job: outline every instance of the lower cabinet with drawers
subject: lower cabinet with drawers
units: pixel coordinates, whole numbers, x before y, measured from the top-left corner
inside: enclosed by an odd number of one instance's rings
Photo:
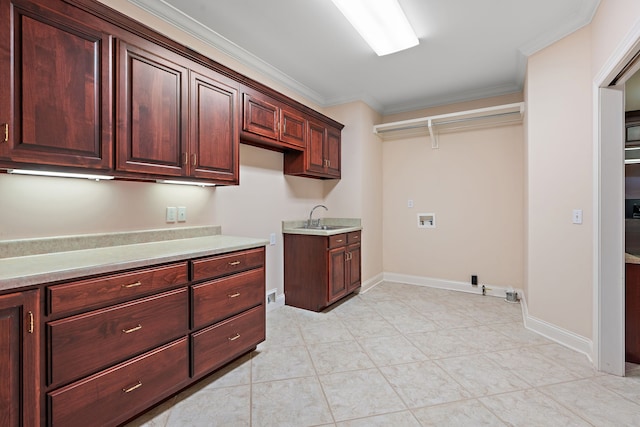
[[[46,425],[57,426],[119,425],[238,357],[252,350],[265,339],[265,247],[260,247],[223,254],[45,286],[44,347],[44,378],[43,391],[46,411],[43,415]]]

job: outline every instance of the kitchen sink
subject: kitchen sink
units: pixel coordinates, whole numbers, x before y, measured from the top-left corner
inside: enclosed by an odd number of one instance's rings
[[[328,230],[326,231],[333,230],[337,230],[345,228],[348,228],[348,226],[334,225],[318,225],[310,226],[304,225],[306,226],[298,227],[298,229],[319,230]]]

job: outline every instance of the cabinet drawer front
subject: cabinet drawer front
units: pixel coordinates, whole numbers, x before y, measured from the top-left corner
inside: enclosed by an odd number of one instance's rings
[[[212,257],[192,261],[192,280],[195,281],[220,277],[250,269],[260,267],[264,265],[264,247],[250,250],[243,251]]]
[[[113,426],[119,424],[182,387],[188,379],[189,368],[187,336],[179,340],[144,354],[138,357],[92,376],[49,393],[47,394],[50,425],[59,426]]]
[[[187,262],[152,268],[63,284],[47,287],[48,305],[48,312],[53,315],[57,315],[104,306],[137,297],[141,295],[164,290],[174,286],[188,283],[188,275]]]
[[[49,384],[62,384],[99,370],[188,333],[188,288],[176,290],[103,309],[47,323],[49,342],[48,374]]]
[[[351,232],[347,234],[347,243],[350,244],[359,243],[361,240],[361,231],[357,231],[355,232]]]
[[[200,328],[236,314],[262,303],[265,299],[264,276],[264,267],[193,286],[192,293],[193,328]]]
[[[347,234],[339,234],[335,235],[329,236],[329,248],[333,248],[337,247],[344,246],[347,244]]]
[[[221,366],[256,346],[265,339],[265,314],[264,305],[261,305],[232,318],[193,334],[191,344],[193,361],[192,376],[200,376]]]

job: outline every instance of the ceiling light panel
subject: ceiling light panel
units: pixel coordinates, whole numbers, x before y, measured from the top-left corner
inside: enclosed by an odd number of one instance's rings
[[[331,0],[363,38],[378,55],[382,56],[410,48],[419,44],[419,40],[399,4],[397,0]]]

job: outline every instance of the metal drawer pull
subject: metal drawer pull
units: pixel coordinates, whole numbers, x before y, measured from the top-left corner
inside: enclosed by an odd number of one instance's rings
[[[34,331],[34,316],[32,311],[29,311],[28,314],[29,318],[28,333],[33,333]]]
[[[242,262],[238,261],[233,261],[235,262],[229,262],[228,264],[231,266],[236,266],[240,264]]]
[[[236,333],[236,335],[232,337],[229,337],[228,340],[230,341],[234,341],[238,339],[239,337],[240,339],[240,334],[238,333]]]
[[[139,286],[140,286],[143,284],[139,281],[137,281],[137,282],[125,285],[123,283],[122,288],[131,288]]]
[[[344,241],[341,239],[337,240],[336,239],[336,243],[341,243]]]
[[[230,298],[234,298],[240,296],[240,294],[241,293],[237,292],[233,294],[228,294],[229,299]]]
[[[130,329],[123,329],[122,331],[123,333],[128,334],[136,331],[142,329],[142,327],[139,323],[137,326]]]
[[[4,139],[0,142],[8,142],[9,136],[9,125],[10,124],[6,123],[3,125],[4,129]]]
[[[124,388],[121,390],[125,393],[129,393],[141,387],[142,385],[141,381],[139,379],[138,383],[128,388]]]

